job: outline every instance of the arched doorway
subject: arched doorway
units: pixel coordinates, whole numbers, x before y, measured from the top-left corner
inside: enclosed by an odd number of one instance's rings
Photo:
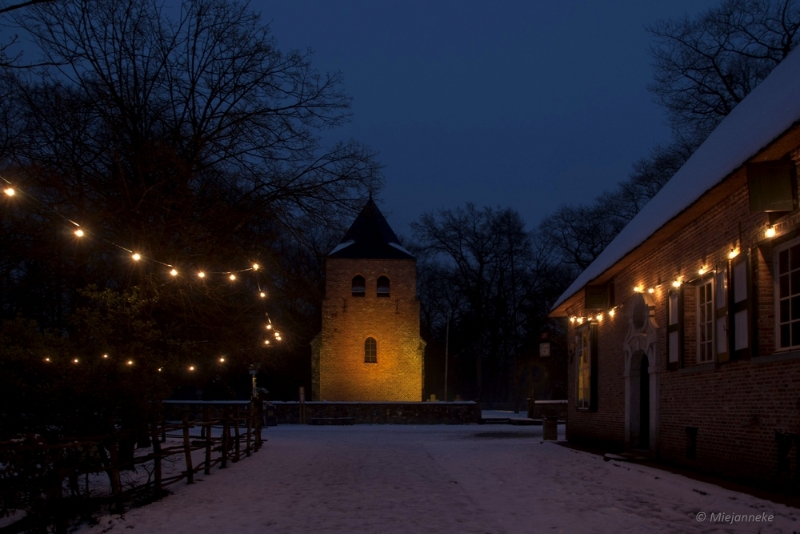
[[[646,294],[637,293],[628,301],[629,329],[624,345],[625,361],[625,446],[629,449],[639,449],[654,452],[658,442],[659,366],[659,329],[654,317],[655,306],[651,297]]]
[[[650,384],[649,361],[646,354],[642,353],[639,368],[639,425],[638,448],[643,449],[649,449],[650,425]]]

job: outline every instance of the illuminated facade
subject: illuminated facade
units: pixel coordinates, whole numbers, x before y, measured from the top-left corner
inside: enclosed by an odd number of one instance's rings
[[[401,244],[371,197],[340,243],[326,258],[326,292],[322,307],[322,329],[312,342],[312,399],[332,401],[422,401],[423,365],[425,343],[420,337],[420,311],[416,291],[416,260]]]

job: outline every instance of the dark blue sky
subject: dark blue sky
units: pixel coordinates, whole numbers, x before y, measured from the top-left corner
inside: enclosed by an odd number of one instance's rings
[[[321,71],[342,70],[347,92],[354,98],[352,123],[337,132],[344,138],[354,138],[377,150],[384,166],[385,184],[379,203],[397,234],[409,235],[409,224],[424,212],[473,202],[479,205],[510,206],[519,211],[530,228],[562,203],[585,203],[627,176],[634,161],[647,154],[652,146],[670,140],[663,113],[645,88],[653,76],[648,53],[650,38],[644,27],[656,20],[696,14],[719,3],[715,0],[675,0],[663,2],[575,0],[566,2],[441,0],[367,1],[294,0],[287,2],[252,0],[251,7],[261,12],[282,48],[314,49],[314,65]]]

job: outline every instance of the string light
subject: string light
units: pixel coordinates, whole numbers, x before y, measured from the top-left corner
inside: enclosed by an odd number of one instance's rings
[[[576,318],[575,316],[571,316],[570,318],[570,322],[573,323],[575,322]]]
[[[193,366],[189,366],[188,369],[189,371],[193,371],[195,370],[195,366],[191,365]]]
[[[5,189],[4,192],[7,196],[11,197],[15,195],[15,191],[13,188],[9,187]]]
[[[602,321],[603,317],[603,315],[604,314],[600,313],[596,315],[596,320],[599,321],[597,322]]]
[[[639,285],[638,285],[634,287],[634,292],[639,293],[643,292],[643,286]]]
[[[46,357],[45,356],[44,361],[49,363],[52,360],[48,357]]]
[[[74,231],[74,235],[75,235],[78,237],[82,237],[84,236],[84,232],[82,229],[78,229]]]
[[[199,271],[201,272],[198,272],[197,276],[200,278],[204,278],[206,276],[204,272],[203,271]]]
[[[609,312],[608,311],[610,317],[614,317],[615,315],[615,309],[612,308]]]
[[[583,317],[579,317],[578,320],[577,318],[578,324],[582,324],[584,319]]]
[[[105,359],[108,359],[108,354],[103,354],[103,356],[101,356]]]
[[[701,275],[705,274],[707,271],[707,267],[704,265],[699,269],[698,274]]]
[[[252,266],[253,271],[258,271],[260,267],[259,264],[255,263]]]
[[[126,362],[128,366],[132,366],[134,362],[132,361],[134,360],[129,360]]]
[[[220,363],[224,363],[226,361],[225,357],[220,357],[219,360]]]
[[[273,328],[271,323],[269,324],[267,324],[266,327],[267,330],[271,330]]]
[[[259,294],[261,298],[265,298],[266,297],[266,293],[262,291],[263,292],[259,292],[261,293]]]
[[[174,277],[178,275],[178,271],[177,270],[173,268],[170,272],[170,275]]]
[[[270,339],[269,341],[268,339],[264,341],[265,346],[266,345],[269,345],[270,343]]]
[[[158,372],[162,372],[162,368],[160,366],[157,370]]]
[[[234,274],[230,274],[229,278],[231,281],[235,281],[236,280],[236,276]]]
[[[739,253],[739,250],[735,248],[732,248],[728,255],[728,258],[731,259],[735,258]]]
[[[765,236],[768,238],[773,238],[776,234],[776,230],[774,226],[770,225],[771,226],[768,226],[765,232]]]
[[[651,294],[653,294],[655,292],[655,288],[652,287],[648,289],[648,293]]]
[[[682,284],[681,280],[679,279],[677,279],[672,282],[672,286],[675,288],[679,288]]]
[[[134,261],[138,261],[141,259],[141,255],[137,253],[133,253],[132,256],[131,256]]]
[[[75,358],[71,361],[75,364],[79,363],[79,359],[77,358]]]

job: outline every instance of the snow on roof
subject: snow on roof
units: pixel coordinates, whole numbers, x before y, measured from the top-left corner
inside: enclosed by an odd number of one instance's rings
[[[351,245],[356,242],[353,240],[350,240],[339,243],[329,254],[333,254]]]
[[[588,283],[596,278],[649,238],[660,228],[683,211],[800,119],[800,52],[794,51],[728,115],[673,177],[578,277],[559,298],[551,309],[554,310]]]

